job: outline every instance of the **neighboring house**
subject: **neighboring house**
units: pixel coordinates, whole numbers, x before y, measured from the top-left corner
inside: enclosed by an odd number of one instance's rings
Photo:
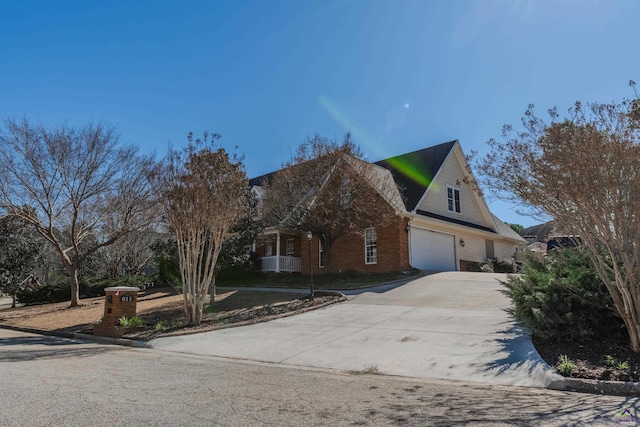
[[[546,255],[550,250],[560,247],[576,247],[579,241],[579,237],[574,236],[557,226],[556,222],[552,220],[545,223],[523,229],[519,234],[528,242],[525,248],[537,253],[542,253]],[[545,248],[543,250],[540,244]]]
[[[476,187],[475,181],[457,140],[369,164],[368,168],[378,177],[375,185],[392,184],[393,192],[377,189],[371,203],[386,203],[396,214],[397,220],[383,227],[372,224],[363,224],[361,233],[341,237],[333,244],[331,264],[333,271],[354,271],[375,273],[405,270],[411,267],[426,270],[451,271],[466,270],[476,263],[481,263],[493,258],[509,258],[521,250],[525,240],[491,213],[481,193]],[[306,233],[290,232],[274,227],[265,229],[263,238],[252,248],[263,258],[263,271],[290,272],[323,272],[325,261],[321,245],[315,236],[308,240]],[[249,180],[259,202],[268,196],[261,184],[273,175],[269,174]]]

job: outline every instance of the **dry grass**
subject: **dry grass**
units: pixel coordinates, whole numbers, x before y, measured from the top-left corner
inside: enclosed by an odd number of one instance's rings
[[[47,331],[72,332],[89,332],[95,324],[99,323],[104,313],[104,297],[81,300],[81,306],[70,308],[68,302],[7,309],[0,311],[0,325],[7,325]],[[214,305],[215,315],[205,315],[207,321],[220,317],[227,318],[237,313],[244,312],[255,307],[282,303],[304,297],[299,294],[284,292],[263,292],[247,290],[225,292],[217,295]],[[150,328],[159,320],[170,322],[179,322],[184,320],[182,296],[177,294],[173,288],[163,288],[161,289],[149,289],[139,293],[137,308],[138,315]]]

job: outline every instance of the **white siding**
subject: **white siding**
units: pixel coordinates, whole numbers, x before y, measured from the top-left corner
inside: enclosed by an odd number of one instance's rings
[[[448,217],[492,228],[495,226],[489,223],[483,214],[484,209],[480,204],[476,196],[468,185],[464,183],[464,179],[468,174],[463,168],[454,148],[442,166],[434,181],[429,187],[423,199],[416,209],[418,209],[434,213]],[[447,207],[447,184],[460,189],[461,207],[461,213],[450,212]]]
[[[483,262],[486,260],[486,256],[485,239],[474,236],[459,235],[458,240],[459,259],[464,260],[478,262]],[[466,245],[463,247],[459,245],[459,239],[463,239]]]
[[[495,255],[498,258],[510,258],[514,256],[515,250],[517,244],[508,242],[495,241],[494,245]]]
[[[465,242],[465,247],[458,246],[459,254],[459,259],[464,260],[478,262],[484,262],[487,258],[485,242],[485,239],[480,237],[472,236],[459,235],[458,244],[461,237]],[[514,256],[516,244],[497,240],[488,237],[486,240],[492,240],[494,243],[494,255],[498,258],[510,258]]]

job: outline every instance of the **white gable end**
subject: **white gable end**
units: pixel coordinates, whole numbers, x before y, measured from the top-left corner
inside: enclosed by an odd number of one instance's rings
[[[482,197],[477,195],[465,181],[469,181],[465,177],[473,178],[465,169],[466,163],[463,153],[457,143],[451,151],[417,206],[417,210],[421,210],[457,220],[464,221],[494,229],[495,225]],[[460,201],[460,212],[449,211],[447,186],[459,191]]]

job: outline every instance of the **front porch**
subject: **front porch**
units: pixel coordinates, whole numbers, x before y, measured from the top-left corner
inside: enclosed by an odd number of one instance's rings
[[[268,256],[262,257],[262,272],[301,272],[301,258],[292,256],[277,256]]]
[[[282,272],[293,273],[299,273],[302,271],[301,248],[301,236],[291,233],[282,234],[278,231],[273,231],[262,236],[258,253],[261,255],[263,272],[273,272],[278,273]]]

